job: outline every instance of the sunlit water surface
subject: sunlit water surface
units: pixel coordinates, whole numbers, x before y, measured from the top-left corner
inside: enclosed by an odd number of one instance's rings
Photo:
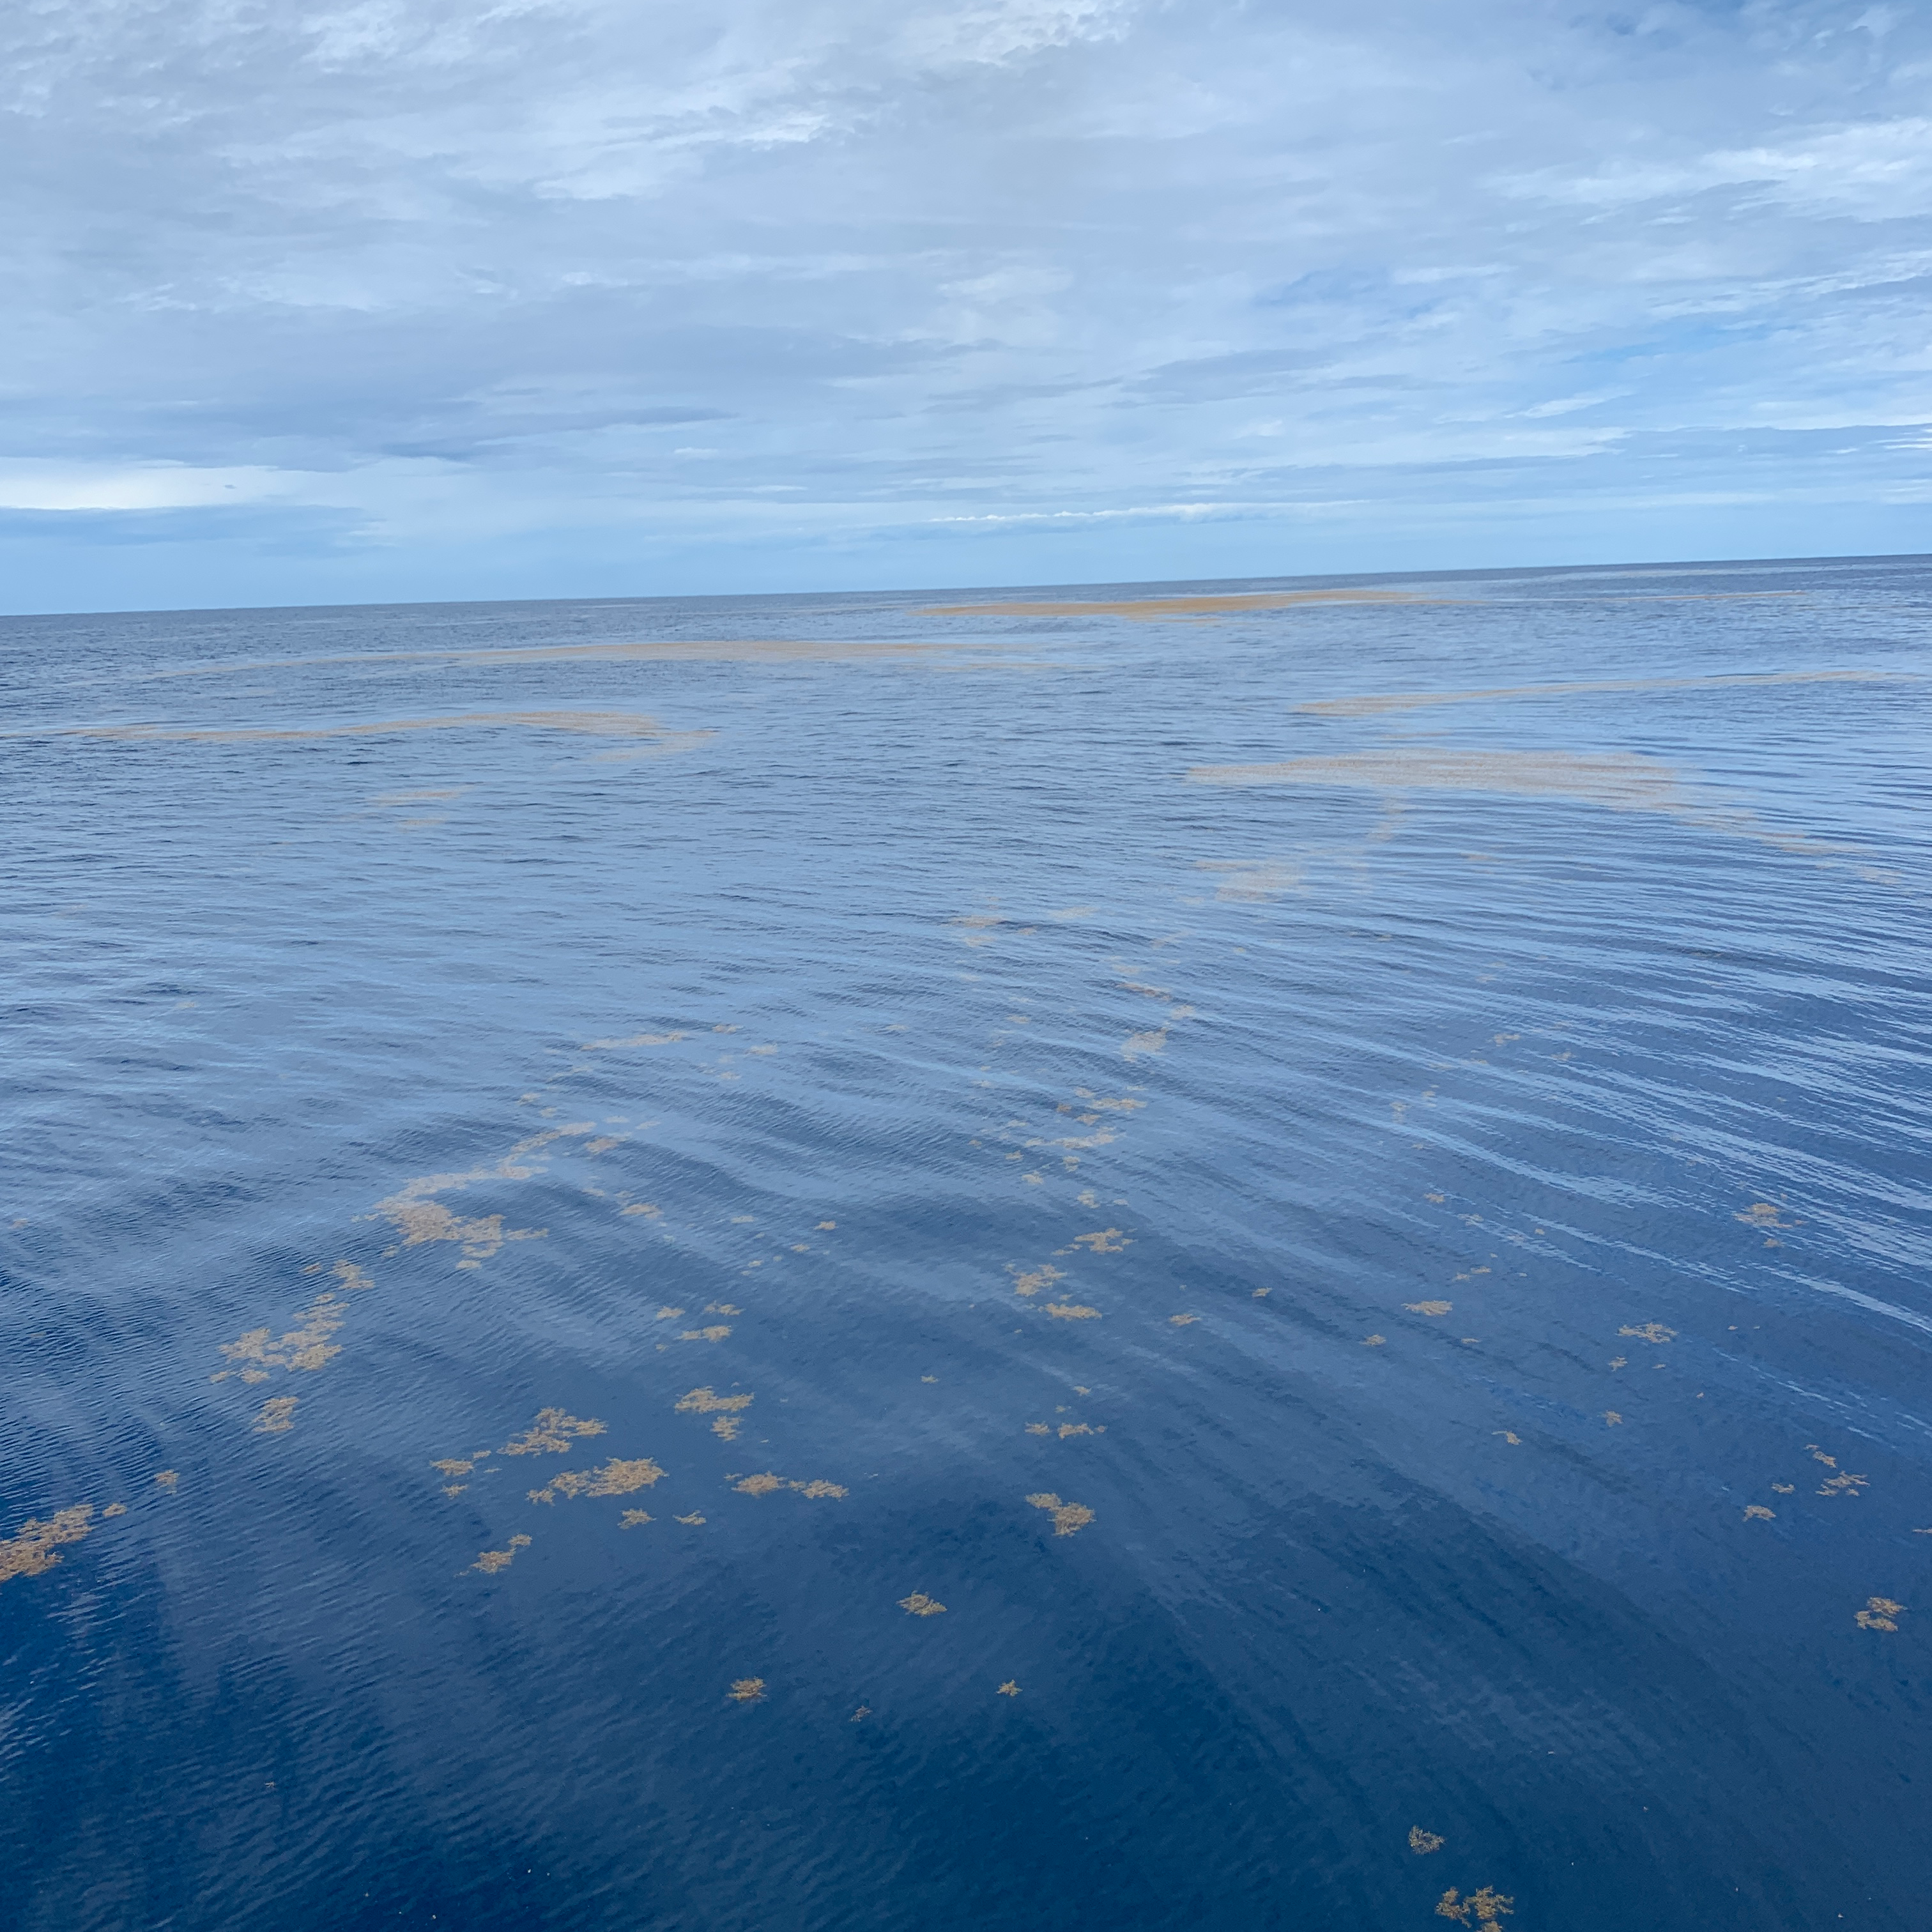
[[[1929,566],[1902,561],[1494,574],[1340,584],[1342,599],[1208,596],[1318,585],[410,608],[14,620],[4,625],[10,1027],[0,1457],[0,1919],[18,1928],[655,1928],[669,1932],[1212,1928],[1922,1932],[1932,1922],[1932,1282],[1928,1277]]]

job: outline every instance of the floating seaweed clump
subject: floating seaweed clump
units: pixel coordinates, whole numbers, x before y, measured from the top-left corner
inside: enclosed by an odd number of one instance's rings
[[[575,1418],[559,1407],[539,1410],[532,1428],[501,1447],[499,1454],[516,1456],[568,1453],[577,1439],[604,1434],[607,1425],[599,1420]]]
[[[741,1702],[748,1702],[763,1700],[766,1694],[766,1681],[760,1678],[752,1677],[734,1681],[728,1695],[732,1700]]]
[[[1409,1831],[1408,1841],[1411,1850],[1419,1855],[1429,1854],[1441,1849],[1444,1842],[1444,1838],[1414,1826]]]
[[[848,1493],[847,1488],[822,1478],[804,1481],[778,1478],[774,1473],[769,1472],[732,1480],[736,1492],[753,1496],[768,1495],[784,1489],[815,1499],[844,1498]]]
[[[81,1540],[89,1533],[92,1505],[81,1503],[58,1511],[47,1520],[27,1519],[12,1539],[0,1541],[0,1584],[17,1576],[43,1574],[62,1562],[56,1546]]]
[[[560,1472],[543,1488],[529,1492],[530,1500],[549,1504],[559,1495],[596,1498],[627,1494],[656,1484],[667,1472],[650,1456],[629,1460],[611,1459],[599,1470]]]
[[[1514,1898],[1498,1894],[1486,1885],[1475,1893],[1461,1898],[1456,1888],[1448,1888],[1435,1908],[1437,1915],[1469,1925],[1472,1916],[1478,1925],[1495,1928],[1504,1916],[1514,1916]]]
[[[271,1369],[317,1372],[341,1349],[328,1339],[343,1325],[347,1308],[332,1292],[324,1292],[302,1314],[302,1325],[274,1340],[266,1326],[245,1333],[233,1342],[220,1345],[219,1352],[236,1366],[219,1372],[212,1379],[219,1382],[238,1372],[244,1382],[256,1383],[268,1379]]]
[[[530,1545],[531,1539],[527,1534],[516,1534],[508,1539],[508,1546],[502,1550],[487,1550],[482,1552],[472,1568],[473,1571],[487,1574],[494,1574],[509,1567],[518,1550]]]
[[[1866,1607],[1856,1613],[1856,1621],[1861,1628],[1895,1632],[1898,1628],[1897,1618],[1905,1612],[1905,1606],[1898,1601],[1883,1597],[1874,1596],[1868,1599]]]
[[[899,1606],[910,1614],[918,1617],[928,1617],[945,1612],[946,1606],[923,1592],[914,1592],[906,1598],[899,1600]]]
[[[1049,1492],[1029,1494],[1025,1499],[1033,1507],[1052,1512],[1056,1536],[1070,1536],[1095,1520],[1094,1511],[1084,1505],[1065,1502],[1057,1495]]]
[[[1065,1277],[1063,1272],[1046,1263],[1036,1270],[1016,1274],[1014,1285],[1015,1293],[1030,1298]]]
[[[749,1393],[720,1396],[707,1386],[692,1389],[675,1404],[676,1412],[704,1414],[741,1412],[751,1405],[755,1398]]]
[[[1625,1326],[1619,1328],[1620,1336],[1641,1339],[1654,1346],[1661,1346],[1675,1339],[1677,1332],[1660,1323],[1651,1322],[1637,1327]]]

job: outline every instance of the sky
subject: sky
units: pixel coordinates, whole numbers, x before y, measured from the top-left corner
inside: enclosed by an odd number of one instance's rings
[[[0,608],[14,612],[1211,579],[1604,562],[1932,551],[1932,9],[1846,0],[1676,0],[1617,8],[1576,0],[14,0],[0,16],[8,293],[0,313]]]

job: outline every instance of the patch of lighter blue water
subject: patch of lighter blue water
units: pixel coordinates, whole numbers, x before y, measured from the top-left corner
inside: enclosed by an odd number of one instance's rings
[[[223,613],[12,621],[4,626],[10,1001],[0,1452],[0,1904],[18,1928],[836,1929],[1499,1925],[1516,1932],[1920,1932],[1932,1890],[1922,1756],[1932,1664],[1927,788],[1932,566],[1910,560],[1034,592]]]

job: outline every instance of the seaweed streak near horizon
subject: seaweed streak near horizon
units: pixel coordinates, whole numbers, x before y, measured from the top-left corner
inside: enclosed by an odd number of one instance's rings
[[[0,1433],[0,1612],[10,1667],[0,1921],[34,1932],[167,1924],[310,1932],[400,1924],[824,1932],[1438,1925],[1570,1932],[1924,1932],[1932,1858],[1920,1760],[1932,1659],[1932,1244],[1922,1174],[1932,1142],[1930,566],[1907,560],[952,593],[22,620],[6,628],[12,1182],[0,1227],[0,1310],[13,1427]]]

